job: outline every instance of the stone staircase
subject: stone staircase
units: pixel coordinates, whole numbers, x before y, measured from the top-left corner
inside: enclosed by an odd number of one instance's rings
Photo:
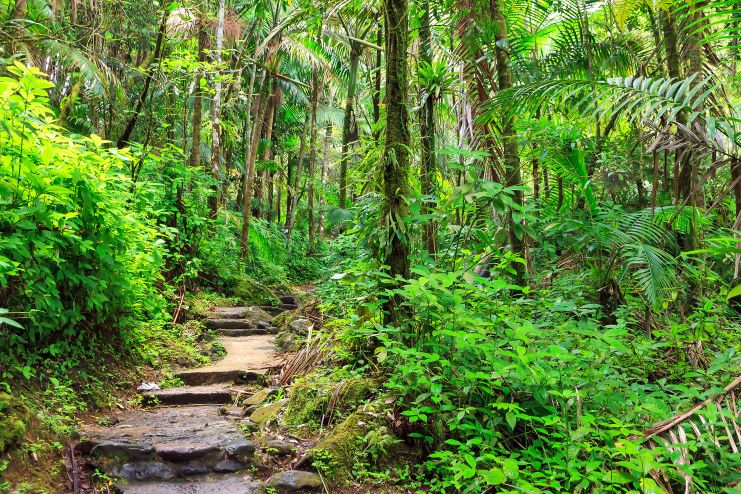
[[[87,426],[81,432],[81,440],[76,449],[91,466],[113,478],[121,479],[114,491],[127,494],[191,494],[208,493],[231,494],[254,494],[266,492],[266,485],[280,492],[306,492],[319,485],[309,472],[288,471],[279,473],[265,483],[257,481],[243,471],[254,465],[259,444],[245,437],[254,426],[244,416],[241,403],[260,396],[252,390],[263,388],[267,381],[267,375],[279,366],[275,351],[271,314],[258,307],[226,307],[213,309],[205,323],[220,333],[219,341],[227,351],[224,359],[207,367],[183,370],[176,374],[186,386],[141,393],[143,402],[153,408],[127,411],[116,417],[113,424]],[[293,297],[283,297],[284,307],[295,305]]]

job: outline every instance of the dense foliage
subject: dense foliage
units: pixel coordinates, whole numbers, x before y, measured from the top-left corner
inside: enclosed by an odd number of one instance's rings
[[[351,375],[381,383],[389,430],[422,453],[416,469],[361,473],[420,492],[738,492],[740,454],[727,443],[733,413],[708,403],[697,412],[704,427],[726,436],[695,441],[683,451],[640,438],[645,428],[713,397],[739,375],[741,286],[741,133],[738,125],[741,0],[473,0],[285,1],[193,0],[174,2],[0,0],[0,95],[0,381],[41,378],[41,365],[63,372],[89,360],[94,347],[155,360],[148,338],[154,326],[177,338],[188,294],[205,290],[253,303],[254,285],[277,292],[319,280],[317,294],[328,323],[322,336],[339,345],[334,355]]]

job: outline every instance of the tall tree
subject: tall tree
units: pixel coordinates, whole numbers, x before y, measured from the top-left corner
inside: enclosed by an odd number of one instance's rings
[[[221,103],[222,84],[220,70],[220,66],[222,61],[225,15],[225,0],[219,0],[219,5],[217,19],[215,56],[216,68],[214,90],[211,109],[212,121],[212,131],[211,160],[210,172],[212,179],[216,182],[214,194],[210,197],[209,201],[211,213],[211,217],[216,217],[221,189],[219,185],[219,181],[221,154]]]
[[[384,0],[384,16],[386,59],[386,122],[385,141],[382,161],[384,182],[383,186],[384,196],[382,216],[383,227],[385,231],[385,263],[389,268],[389,274],[394,278],[398,277],[407,278],[409,274],[409,237],[404,220],[408,214],[408,208],[406,200],[409,190],[408,178],[410,166],[410,141],[409,120],[407,107],[408,99],[408,0]],[[387,323],[400,323],[402,316],[399,297],[390,297],[384,305],[384,317]]]
[[[198,64],[195,72],[194,79],[193,115],[192,122],[192,145],[190,157],[190,167],[197,167],[201,165],[202,130],[203,102],[205,90],[201,82],[204,78],[205,72],[204,68],[206,63],[206,52],[208,45],[208,33],[206,28],[207,24],[205,19],[198,19],[197,23]]]
[[[434,193],[437,167],[435,156],[436,137],[435,120],[435,93],[428,88],[421,87],[422,95],[422,105],[419,112],[420,126],[421,156],[421,163],[420,180],[422,193],[425,197],[422,210],[423,214],[430,214],[434,207],[434,201],[429,199]],[[420,69],[432,71],[433,54],[430,19],[429,4],[423,4],[420,21],[419,35],[420,39],[419,49]],[[436,228],[435,223],[429,219],[424,223],[424,243],[428,252],[433,256],[436,251]]]
[[[509,57],[509,46],[507,22],[503,12],[503,0],[492,0],[490,5],[496,30],[495,35],[495,43],[498,91],[503,91],[509,89],[513,86],[512,73]],[[514,126],[514,116],[504,115],[501,130],[505,174],[507,187],[517,187],[521,185],[520,170],[520,159],[516,133]],[[520,213],[511,208],[509,212],[509,241],[512,251],[520,256],[524,255],[524,244],[522,237],[521,226],[515,217]],[[519,189],[514,191],[514,201],[520,208],[523,203],[522,193]],[[520,281],[524,274],[523,266],[519,263],[514,263],[517,277]]]

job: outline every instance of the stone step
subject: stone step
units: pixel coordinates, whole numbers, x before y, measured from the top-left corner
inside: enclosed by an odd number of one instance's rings
[[[280,300],[282,304],[296,304],[296,300],[294,296],[290,295],[285,295],[287,296],[283,296],[279,297]]]
[[[250,328],[268,328],[272,326],[268,321],[258,321],[257,323],[249,319],[244,319],[228,318],[226,319],[207,319],[205,322],[206,327],[213,329],[227,329]]]
[[[243,469],[250,465],[257,447],[256,443],[245,440],[240,428],[241,414],[223,412],[223,407],[211,406],[189,406],[147,410],[132,410],[126,413],[114,427],[91,425],[81,429],[82,440],[75,449],[87,457],[87,462],[109,475],[129,481],[168,481],[213,473],[229,473]]]
[[[235,337],[248,336],[263,335],[272,334],[276,332],[277,328],[273,327],[265,328],[255,328],[246,327],[242,328],[222,328],[218,329],[219,334],[223,336]]]
[[[276,316],[283,312],[284,312],[283,306],[279,307],[270,306],[264,305],[266,306],[260,306],[260,310],[261,309],[273,316]]]
[[[283,303],[282,308],[284,311],[289,311],[294,310],[298,308],[298,305],[296,304],[284,304]]]
[[[202,368],[180,371],[175,375],[190,387],[201,387],[228,383],[241,384],[257,383],[262,385],[266,380],[266,372],[262,370],[249,370],[218,368],[215,369]],[[224,402],[217,403],[226,403],[232,400]]]
[[[235,392],[224,386],[206,386],[201,384],[214,384],[216,383],[203,383],[197,385],[142,392],[143,403],[150,405],[158,404],[167,406],[182,405],[204,405],[227,404],[232,402]]]
[[[237,474],[225,475],[210,474],[181,480],[136,482],[132,482],[115,485],[116,491],[122,494],[248,494],[263,494],[265,491],[261,483],[253,480],[249,476]]]
[[[207,319],[248,319],[256,322],[262,320],[270,320],[270,314],[266,315],[263,309],[257,306],[242,306],[240,307],[214,307],[207,314]]]

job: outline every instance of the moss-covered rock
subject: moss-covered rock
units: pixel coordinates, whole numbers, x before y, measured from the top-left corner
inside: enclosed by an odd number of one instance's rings
[[[299,463],[303,465],[310,464],[315,468],[322,470],[324,474],[336,480],[345,480],[351,477],[354,466],[359,462],[367,462],[369,449],[365,444],[365,438],[382,434],[390,439],[384,453],[390,456],[395,456],[394,447],[399,443],[388,432],[385,417],[380,411],[380,405],[370,405],[354,412],[325,435],[306,455]]]
[[[28,418],[28,413],[24,406],[17,403],[13,397],[7,394],[0,393],[0,455],[21,441],[26,432],[26,422]]]
[[[254,280],[245,278],[239,282],[234,291],[234,296],[238,298],[243,305],[256,305],[279,306],[280,300],[274,291],[270,288]]]
[[[284,424],[294,426],[305,424],[316,425],[322,422],[326,425],[336,418],[345,415],[363,402],[375,387],[375,383],[370,379],[359,377],[351,377],[338,381],[322,375],[314,374],[298,379],[293,386],[289,394],[289,403],[282,420]]]
[[[294,351],[299,350],[306,340],[310,330],[314,324],[310,319],[296,314],[284,313],[273,319],[273,325],[277,328],[278,334],[276,338],[276,346],[284,351]]]
[[[262,406],[254,410],[250,416],[251,421],[261,427],[262,427],[276,421],[279,414],[288,403],[288,399],[283,399],[278,401]]]

